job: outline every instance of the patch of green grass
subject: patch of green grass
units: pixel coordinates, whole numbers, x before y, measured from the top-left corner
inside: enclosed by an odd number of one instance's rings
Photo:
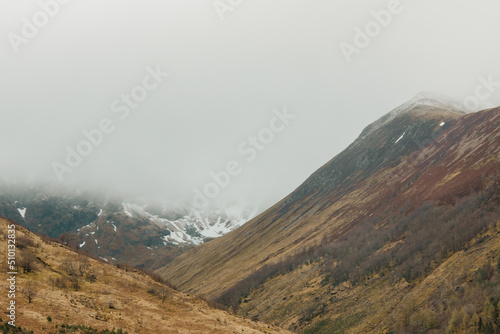
[[[0,321],[0,330],[2,334],[11,333],[27,334],[31,334],[34,332],[25,330],[20,327],[15,327],[8,324],[8,322],[6,322]]]

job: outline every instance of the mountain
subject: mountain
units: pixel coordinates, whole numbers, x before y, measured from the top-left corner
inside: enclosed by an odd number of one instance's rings
[[[0,216],[11,219],[35,232],[54,238],[63,238],[66,243],[91,255],[100,257],[104,260],[113,263],[122,263],[149,268],[156,268],[178,255],[188,248],[220,236],[242,225],[256,214],[258,209],[245,206],[229,208],[225,211],[215,209],[200,211],[181,203],[170,203],[166,204],[150,203],[143,200],[136,202],[114,197],[105,197],[95,193],[63,190],[46,185],[29,186],[16,184],[5,184],[0,189]],[[159,257],[164,262],[158,263]]]
[[[477,286],[486,280],[492,292],[498,286],[496,269],[500,204],[500,108],[466,114],[447,102],[422,95],[395,109],[365,128],[361,134],[350,146],[319,169],[287,197],[243,226],[221,237],[186,252],[157,272],[181,289],[221,303],[235,310],[241,315],[255,317],[303,333],[372,332],[424,332],[435,328],[440,333],[449,326],[459,326],[468,317],[479,327],[479,317],[486,317],[485,305],[499,302],[498,293],[490,301]],[[469,293],[475,305],[458,303],[452,293]],[[490,316],[490,326],[497,326],[495,318]],[[500,307],[495,304],[490,313],[500,311]]]
[[[126,266],[117,267],[98,260],[89,258],[61,244],[36,235],[10,221],[0,219],[0,243],[3,249],[7,249],[7,235],[15,235],[7,230],[15,230],[16,242],[16,262],[15,297],[8,297],[7,274],[7,260],[6,256],[1,259],[0,285],[5,291],[4,301],[15,300],[15,328],[6,324],[14,319],[8,317],[10,311],[2,312],[0,324],[3,333],[106,333],[110,334],[131,333],[284,333],[287,332],[269,325],[235,316],[221,310],[210,307],[207,302],[179,292],[164,283],[157,277],[147,275],[140,271]]]

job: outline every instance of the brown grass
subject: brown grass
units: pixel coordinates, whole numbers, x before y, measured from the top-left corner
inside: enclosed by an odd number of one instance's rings
[[[126,271],[76,253],[65,246],[47,239],[43,240],[20,226],[16,226],[18,240],[23,241],[23,252],[29,252],[40,259],[36,261],[33,273],[19,273],[17,284],[18,292],[16,296],[17,314],[16,325],[40,333],[57,332],[56,325],[66,324],[90,326],[99,330],[121,328],[129,333],[286,333],[286,331],[263,323],[251,321],[210,307],[206,302],[191,296],[175,291],[140,271],[128,268]],[[0,258],[0,290],[2,294],[1,301],[7,300],[6,257]],[[6,250],[7,221],[0,219],[0,247]],[[36,293],[30,305],[24,293],[29,285],[36,286]],[[80,282],[76,292],[73,282],[76,278]],[[68,275],[72,270],[67,267],[72,264],[77,273]],[[82,267],[83,274],[78,270],[81,264],[89,264]],[[46,319],[50,316],[52,321]]]

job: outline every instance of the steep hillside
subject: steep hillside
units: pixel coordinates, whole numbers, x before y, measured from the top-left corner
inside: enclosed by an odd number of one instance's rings
[[[405,278],[388,267],[379,268],[358,278],[353,277],[339,284],[325,280],[328,258],[318,258],[313,255],[292,271],[286,270],[272,276],[245,296],[239,307],[239,314],[249,317],[258,318],[303,333],[484,333],[497,333],[499,328],[498,316],[500,309],[500,220],[498,220],[470,241],[460,250],[442,260],[433,261],[425,274],[416,278]],[[415,264],[421,260],[414,260],[410,263]],[[386,248],[395,246],[388,243]]]
[[[325,290],[330,294],[346,286],[360,290],[341,298],[346,302],[358,305],[367,280],[384,274],[385,278],[380,291],[397,292],[398,282],[412,288],[450,260],[452,255],[464,249],[486,229],[491,228],[499,219],[500,147],[500,109],[493,109],[467,115],[437,103],[419,99],[398,108],[366,128],[357,140],[344,151],[322,167],[289,196],[239,229],[183,254],[159,272],[183,290],[213,299],[240,310],[241,314],[256,316],[297,329],[307,328],[324,317],[327,323],[339,317],[352,325],[374,313],[374,306],[381,312],[390,312],[409,291],[384,301],[369,298],[365,314],[347,313],[348,309],[331,295],[325,299]],[[349,314],[356,319],[343,319]],[[303,312],[307,305],[311,312]],[[296,299],[298,295],[309,297]],[[300,276],[304,271],[311,274]]]
[[[286,331],[261,323],[244,319],[210,307],[207,303],[194,297],[180,293],[142,273],[134,269],[118,268],[76,253],[64,245],[40,237],[17,225],[16,230],[17,253],[16,257],[18,274],[16,282],[16,325],[35,333],[100,333],[107,330],[111,333],[285,333]],[[3,306],[7,305],[8,277],[7,259],[4,255],[0,260],[0,289],[5,292],[1,298]],[[0,218],[0,247],[7,250],[8,221]],[[10,321],[2,311],[2,321]]]
[[[402,111],[398,108],[365,129],[358,139],[344,151],[322,167],[289,196],[233,233],[229,233],[226,237],[212,241],[180,257],[162,272],[182,288],[209,297],[216,295],[271,259],[284,257],[309,245],[319,243],[325,234],[332,233],[340,234],[345,229],[372,213],[375,207],[380,204],[381,193],[373,191],[377,186],[379,191],[387,192],[385,174],[392,173],[387,167],[394,168],[412,153],[419,150],[445,131],[449,130],[463,114],[429,105],[411,104],[409,109]],[[220,275],[225,277],[224,283],[214,285],[204,279]],[[391,181],[395,181],[394,176],[404,177],[408,172],[392,174]],[[239,271],[232,271],[233,266],[238,267]],[[383,194],[391,196],[397,188],[389,194]]]

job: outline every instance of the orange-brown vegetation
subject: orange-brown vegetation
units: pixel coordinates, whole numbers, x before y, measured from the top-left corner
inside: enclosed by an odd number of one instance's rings
[[[239,229],[183,254],[158,272],[185,291],[218,301],[246,316],[262,319],[295,330],[303,330],[308,333],[423,332],[434,328],[439,333],[447,331],[453,334],[466,321],[463,312],[477,320],[474,328],[488,331],[497,329],[498,324],[492,320],[487,330],[483,315],[484,303],[498,304],[497,272],[489,269],[496,266],[499,241],[497,224],[500,214],[500,108],[464,115],[419,107],[410,112],[399,115],[381,128],[370,127],[347,149],[317,171],[289,196]],[[462,287],[474,302],[464,312],[448,288],[453,285]],[[487,290],[477,277],[486,277]],[[396,144],[402,133],[407,135]],[[461,277],[451,278],[455,271]],[[493,313],[500,311],[496,305]]]
[[[136,269],[123,265],[121,269],[103,262],[76,253],[68,247],[49,238],[37,236],[20,226],[16,225],[17,257],[18,274],[17,279],[16,308],[17,314],[16,325],[35,333],[95,333],[89,329],[112,332],[113,328],[121,333],[282,333],[287,332],[266,324],[245,319],[211,307],[203,300],[175,291],[158,277],[152,277]],[[2,308],[7,300],[7,257],[0,258],[0,284]],[[7,227],[10,223],[0,218],[0,248],[7,249]],[[2,321],[8,320],[2,311]]]

